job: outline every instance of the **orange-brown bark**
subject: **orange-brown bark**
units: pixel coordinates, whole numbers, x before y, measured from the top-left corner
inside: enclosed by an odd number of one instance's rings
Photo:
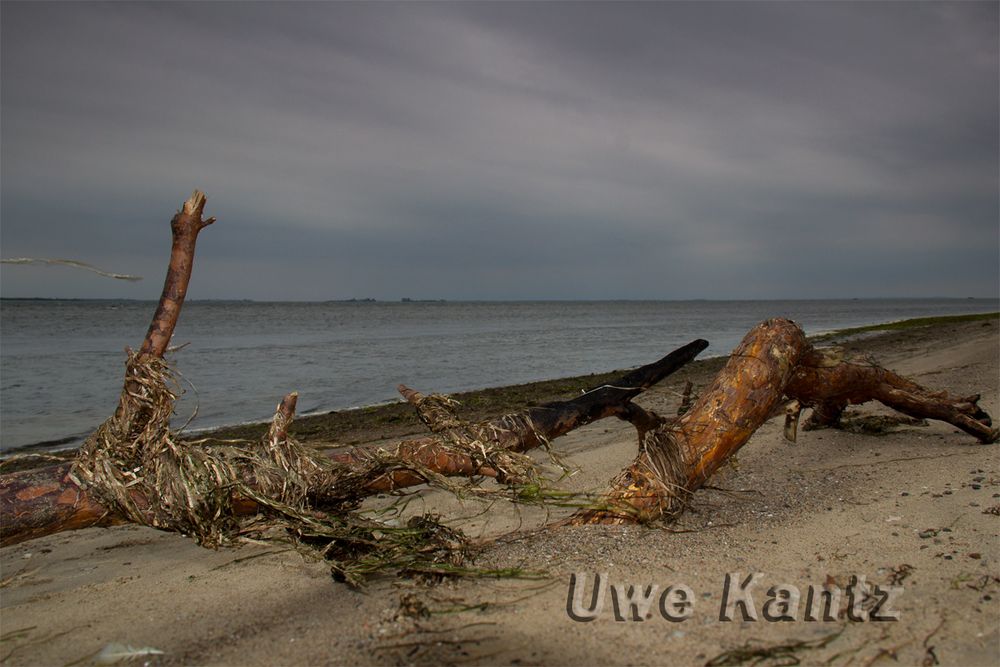
[[[215,222],[215,218],[211,217],[206,219],[202,217],[207,198],[203,193],[196,189],[171,221],[172,241],[172,248],[164,285],[158,305],[143,343],[139,352],[162,358],[168,346],[176,326],[188,289],[192,272],[195,249],[198,235],[201,230]]]
[[[124,522],[123,518],[110,512],[69,478],[71,462],[58,465],[0,476],[0,547],[56,532],[58,530],[71,530],[101,525],[111,525]]]
[[[604,417],[617,416],[651,428],[657,420],[629,400],[689,362],[708,344],[700,339],[680,348],[656,362],[627,373],[610,385],[598,387],[576,398],[531,408],[520,415],[510,415],[485,422],[482,428],[496,436],[499,446],[518,452],[528,451],[585,424]],[[66,476],[69,463],[26,472],[0,476],[0,505],[4,516],[0,545],[6,545],[59,531],[123,521]],[[363,487],[364,494],[375,494],[426,483],[426,477],[419,471],[426,468],[440,475],[497,477],[498,471],[449,446],[436,436],[401,441],[394,452],[403,465],[387,473],[374,475]],[[284,438],[293,414],[297,393],[287,395],[279,406],[268,440]],[[331,455],[335,462],[362,467],[364,452],[338,452]],[[240,514],[253,514],[258,510],[254,502],[237,499],[233,508]],[[30,499],[16,497],[26,489],[38,489],[38,496]],[[324,489],[317,489],[316,496],[323,497]],[[411,398],[420,395],[409,389]],[[405,467],[407,461],[413,465],[412,470]]]
[[[1000,433],[977,403],[979,397],[955,398],[944,392],[933,392],[908,379],[870,362],[844,361],[836,351],[812,348],[799,327],[788,320],[776,319],[759,324],[744,339],[701,399],[676,422],[666,423],[640,437],[640,454],[613,482],[602,502],[571,517],[567,522],[574,525],[593,523],[616,524],[653,521],[679,512],[688,497],[708,479],[726,459],[743,446],[758,427],[779,412],[783,401],[794,400],[786,415],[786,435],[793,438],[799,410],[804,406],[814,408],[813,419],[806,426],[835,425],[846,405],[876,400],[908,416],[946,421],[977,437],[983,443],[996,442]]]
[[[704,483],[719,466],[745,443],[756,429],[770,416],[782,399],[783,389],[808,343],[800,328],[788,320],[775,319],[759,324],[747,335],[701,398],[679,419],[651,431],[643,438],[640,452],[636,459],[613,483],[611,489],[599,507],[582,511],[570,520],[570,524],[648,522],[679,510],[688,495]]]
[[[933,392],[904,377],[866,361],[842,360],[836,352],[822,349],[810,349],[803,357],[785,390],[786,394],[807,406],[817,406],[806,428],[836,425],[843,410],[847,405],[876,400],[911,417],[935,419],[947,422],[974,436],[984,443],[996,442],[1000,431],[992,426],[991,418],[978,407],[979,396],[963,397],[950,396],[947,392]]]

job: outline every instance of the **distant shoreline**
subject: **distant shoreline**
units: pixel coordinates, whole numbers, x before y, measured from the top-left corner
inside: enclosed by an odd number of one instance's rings
[[[924,301],[929,300],[952,301],[987,301],[998,302],[998,297],[984,296],[916,296],[906,297],[878,296],[874,297],[829,297],[811,298],[801,297],[756,299],[746,298],[731,299],[715,298],[598,298],[591,299],[531,298],[459,299],[435,298],[431,299],[403,297],[393,298],[352,298],[305,300],[280,300],[233,298],[216,298],[188,299],[184,302],[189,305],[202,303],[299,304],[413,304],[440,303],[461,304],[544,303],[703,303],[834,302],[857,301],[867,302],[890,301]],[[0,301],[24,302],[28,301],[49,302],[96,302],[158,303],[156,298],[82,297],[0,297]]]

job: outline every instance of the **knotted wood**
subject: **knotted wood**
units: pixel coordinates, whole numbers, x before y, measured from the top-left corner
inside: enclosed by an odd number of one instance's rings
[[[598,507],[579,512],[568,522],[573,525],[596,523],[615,524],[652,521],[678,512],[690,494],[703,484],[723,462],[745,444],[756,429],[768,419],[782,400],[783,390],[808,344],[802,330],[790,320],[774,319],[760,324],[749,332],[700,399],[680,418],[648,432],[642,439],[638,456],[612,483],[611,489]]]
[[[932,391],[869,360],[845,360],[838,349],[812,347],[797,324],[783,318],[765,321],[749,332],[699,401],[677,421],[665,423],[647,433],[640,432],[640,451],[634,462],[615,478],[603,500],[594,507],[580,511],[566,522],[572,525],[644,523],[672,517],[681,510],[689,497],[766,421],[779,413],[786,413],[785,434],[792,438],[801,407],[812,407],[815,413],[805,427],[836,426],[846,405],[876,400],[911,417],[934,419],[948,422],[987,443],[997,442],[1000,430],[993,428],[990,416],[978,406],[979,395],[959,399],[941,391]],[[787,410],[781,406],[791,400]]]
[[[844,359],[841,350],[829,349],[809,349],[798,365],[785,390],[788,396],[814,408],[814,413],[805,426],[806,430],[824,426],[837,426],[845,406],[876,400],[910,417],[945,421],[972,435],[985,444],[996,442],[1000,433],[992,424],[991,417],[978,406],[979,394],[968,397],[954,397],[943,391],[934,392],[909,379],[864,359],[856,360]]]

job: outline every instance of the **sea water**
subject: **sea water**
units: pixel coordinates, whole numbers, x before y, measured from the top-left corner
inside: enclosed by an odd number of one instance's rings
[[[655,360],[694,338],[706,338],[712,344],[702,356],[727,355],[750,328],[763,319],[779,316],[795,319],[810,335],[836,329],[914,317],[997,311],[996,299],[897,299],[889,300],[513,302],[188,302],[171,345],[184,347],[169,355],[188,387],[177,409],[177,427],[196,413],[189,430],[268,419],[283,394],[298,390],[300,415],[398,400],[394,387],[401,382],[421,391],[451,392],[634,367]],[[155,307],[155,302],[86,300],[3,300],[0,304],[0,450],[7,452],[28,446],[67,446],[77,443],[114,410],[122,381],[126,346],[139,347]]]

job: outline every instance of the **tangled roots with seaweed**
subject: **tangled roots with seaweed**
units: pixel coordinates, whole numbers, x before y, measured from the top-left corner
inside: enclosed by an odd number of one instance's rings
[[[287,436],[288,415],[279,410],[263,443],[241,442],[210,446],[201,441],[182,440],[170,427],[170,418],[181,389],[168,363],[159,357],[128,351],[125,381],[117,411],[83,444],[70,473],[75,483],[97,497],[103,505],[134,522],[194,536],[203,546],[216,547],[250,533],[283,535],[310,552],[331,560],[334,576],[357,585],[369,574],[389,570],[443,574],[467,572],[461,567],[470,554],[468,541],[460,531],[444,526],[435,515],[414,516],[403,526],[394,526],[362,516],[356,509],[367,485],[377,478],[403,469],[421,476],[429,483],[454,491],[452,483],[428,468],[382,450],[353,452],[350,464],[337,462]],[[485,432],[473,438],[457,429],[448,432],[453,451],[474,454],[483,465],[534,479],[527,456],[511,453],[508,457],[485,441]],[[238,513],[236,504],[255,503],[256,514]]]

